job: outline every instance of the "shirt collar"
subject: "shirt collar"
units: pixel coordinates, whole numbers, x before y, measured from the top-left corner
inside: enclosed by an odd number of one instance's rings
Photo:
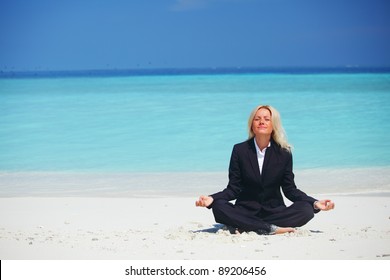
[[[266,146],[262,152],[258,146],[256,141],[255,138],[253,138],[255,146],[257,153],[259,153],[264,154],[267,148],[271,146],[271,141],[269,141],[269,143],[267,147]]]

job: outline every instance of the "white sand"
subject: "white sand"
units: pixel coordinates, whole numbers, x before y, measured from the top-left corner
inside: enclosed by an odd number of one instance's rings
[[[63,198],[0,198],[0,260],[21,259],[92,259],[135,260],[146,259],[169,260],[202,259],[266,259],[270,260],[281,259],[324,259],[337,260],[345,259],[356,260],[360,259],[377,260],[390,259],[390,196],[386,194],[374,196],[322,196],[317,198],[329,198],[335,201],[337,207],[334,211],[318,213],[311,222],[292,234],[269,236],[260,236],[254,233],[246,233],[239,235],[231,235],[213,220],[212,212],[205,208],[194,207],[196,197],[136,198],[132,197],[126,198]]]

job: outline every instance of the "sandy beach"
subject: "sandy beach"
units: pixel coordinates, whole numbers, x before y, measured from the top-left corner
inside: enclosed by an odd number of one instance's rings
[[[379,193],[375,195],[333,195],[319,198],[329,198],[335,201],[336,207],[334,211],[320,213],[309,223],[292,234],[261,236],[254,233],[244,233],[240,235],[231,235],[221,224],[216,224],[210,210],[193,206],[197,197],[157,197],[153,198],[129,197],[120,198],[56,197],[22,197],[0,198],[0,260],[60,260],[81,259],[99,260],[222,260],[226,259],[301,260],[390,260],[390,193]]]

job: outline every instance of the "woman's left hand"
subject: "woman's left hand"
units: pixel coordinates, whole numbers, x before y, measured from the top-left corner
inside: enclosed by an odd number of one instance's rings
[[[324,211],[326,211],[334,209],[335,205],[335,203],[328,199],[324,200],[321,200],[314,203],[316,204],[314,204],[317,209]]]

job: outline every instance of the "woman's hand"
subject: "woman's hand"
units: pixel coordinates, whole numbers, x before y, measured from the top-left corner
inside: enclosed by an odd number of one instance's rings
[[[207,207],[211,205],[213,201],[213,198],[210,196],[200,196],[198,200],[195,203],[196,206],[199,207]]]
[[[327,199],[325,200],[316,201],[314,205],[315,207],[316,208],[323,211],[326,211],[334,209],[335,205],[335,203],[330,200]]]

